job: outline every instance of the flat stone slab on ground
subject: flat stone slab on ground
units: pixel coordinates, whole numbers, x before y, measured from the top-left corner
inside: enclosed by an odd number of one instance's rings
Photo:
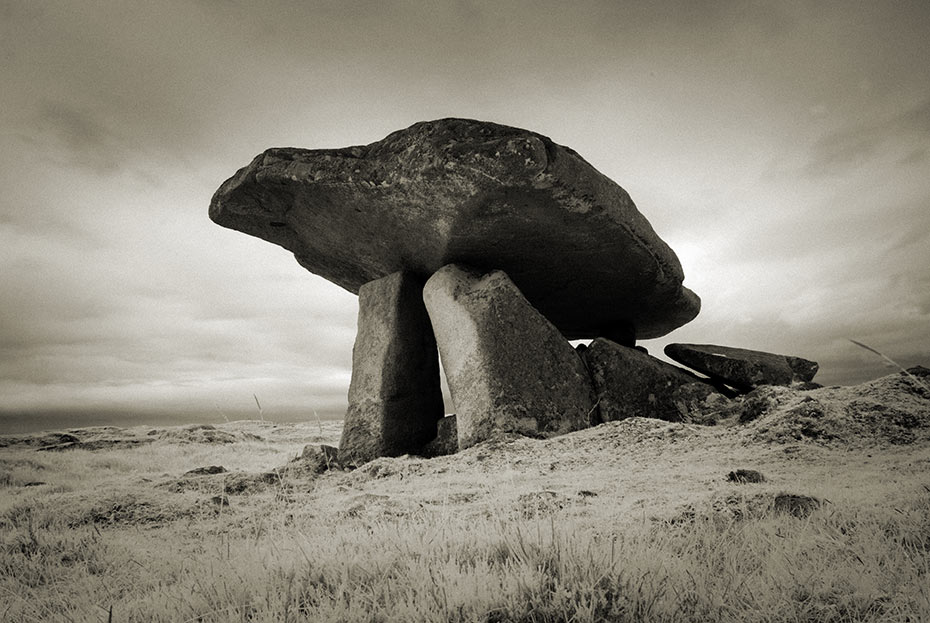
[[[674,344],[666,345],[664,351],[667,356],[682,364],[742,391],[749,391],[763,385],[789,385],[794,382],[808,382],[812,380],[820,366],[815,362],[797,357],[781,355],[760,351],[716,345],[692,344]]]
[[[415,124],[367,146],[315,150],[280,148],[267,150],[221,185],[211,201],[210,216],[218,224],[268,240],[291,251],[304,268],[356,293],[363,284],[404,269],[427,277],[449,263],[463,263],[487,270],[503,269],[533,306],[570,339],[603,336],[620,340],[633,325],[637,338],[659,337],[692,320],[700,309],[699,297],[682,285],[683,273],[678,259],[636,207],[627,193],[570,149],[530,131],[467,119],[445,119]]]

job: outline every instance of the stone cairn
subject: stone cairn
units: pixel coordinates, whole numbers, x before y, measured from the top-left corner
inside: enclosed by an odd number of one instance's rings
[[[684,275],[676,254],[660,239],[625,191],[568,148],[525,130],[463,118],[418,123],[367,146],[317,150],[279,148],[266,150],[219,187],[208,211],[213,222],[265,239],[292,251],[301,266],[359,295],[359,315],[348,407],[339,453],[341,464],[360,464],[380,456],[450,453],[507,431],[544,438],[635,415],[687,422],[691,413],[762,385],[810,382],[818,364],[799,358],[713,345],[671,344],[664,351],[670,358],[706,376],[660,361],[634,345],[637,339],[659,337],[692,320],[700,310],[700,298],[682,285]],[[442,359],[456,414],[444,417],[438,356]],[[571,347],[569,339],[593,339],[589,346]]]

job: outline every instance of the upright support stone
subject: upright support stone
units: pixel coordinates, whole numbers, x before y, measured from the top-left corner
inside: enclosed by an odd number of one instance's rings
[[[422,282],[409,273],[398,272],[362,285],[359,291],[358,331],[353,351],[353,366],[348,398],[349,402],[339,452],[340,462],[360,464],[381,456],[394,456],[417,451],[436,436],[436,422],[444,416],[437,348],[430,321],[423,303]]]
[[[435,333],[456,412],[459,446],[463,449],[490,437],[495,431],[514,432],[536,436],[550,436],[588,427],[594,406],[594,396],[589,377],[579,356],[560,332],[530,304],[503,271],[484,273],[459,265],[448,265],[436,272],[424,286],[424,299]]]

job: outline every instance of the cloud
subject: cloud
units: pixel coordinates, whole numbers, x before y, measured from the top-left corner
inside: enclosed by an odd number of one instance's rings
[[[930,98],[893,116],[878,120],[851,124],[830,132],[817,141],[803,171],[812,176],[821,177],[839,173],[847,168],[861,165],[880,156],[884,152],[892,152],[900,165],[909,166],[927,162],[927,151],[930,146]]]
[[[38,136],[48,136],[59,149],[66,153],[68,165],[84,167],[101,174],[116,171],[124,160],[123,148],[117,135],[100,120],[87,111],[77,109],[61,102],[46,102],[40,107],[35,120]]]

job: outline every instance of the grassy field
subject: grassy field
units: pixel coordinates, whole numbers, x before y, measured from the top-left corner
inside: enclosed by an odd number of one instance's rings
[[[213,427],[70,430],[81,442],[45,435],[7,439],[0,451],[0,621],[811,621],[930,621],[930,448],[923,431],[930,428],[925,410],[906,422],[909,439],[877,435],[854,444],[830,434],[779,436],[791,427],[790,400],[785,408],[745,426],[701,426],[632,418],[546,441],[504,436],[447,458],[381,458],[353,471],[334,469],[316,475],[312,461],[296,460],[305,444],[335,443],[339,424],[276,425],[241,421]],[[736,468],[756,469],[766,477],[761,483],[735,483],[726,476]],[[186,474],[212,465],[216,473]],[[858,415],[858,431],[870,429]],[[826,392],[816,399],[830,407]]]

